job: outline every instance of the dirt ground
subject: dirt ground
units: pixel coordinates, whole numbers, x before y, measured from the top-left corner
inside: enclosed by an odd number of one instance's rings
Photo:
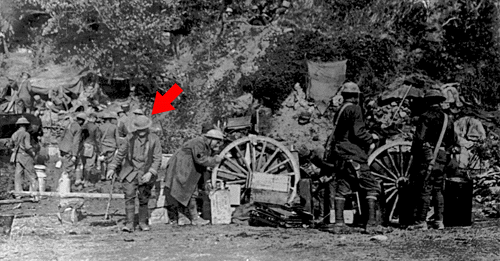
[[[0,260],[218,260],[271,260],[275,261],[288,260],[500,260],[500,231],[497,220],[477,222],[470,228],[448,228],[443,232],[434,230],[418,231],[395,230],[386,234],[388,240],[372,240],[371,236],[358,233],[347,235],[335,235],[309,228],[297,229],[287,229],[238,225],[211,225],[203,227],[188,226],[184,227],[167,224],[154,224],[150,232],[121,233],[120,226],[125,213],[123,200],[113,200],[110,209],[111,219],[119,223],[115,226],[90,226],[93,221],[103,220],[106,204],[106,199],[91,199],[85,201],[82,219],[74,225],[69,222],[69,213],[64,214],[64,223],[60,224],[56,216],[59,198],[46,198],[37,203],[25,203],[0,206],[0,213],[16,213],[10,237],[0,235]],[[2,193],[11,185],[12,168],[3,162],[0,174]],[[59,173],[52,169],[53,161],[46,162],[50,169],[49,187],[55,188]],[[108,183],[98,184],[98,188],[106,188]]]

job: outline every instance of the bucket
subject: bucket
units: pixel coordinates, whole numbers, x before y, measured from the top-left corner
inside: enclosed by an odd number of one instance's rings
[[[13,221],[15,217],[15,215],[13,214],[0,214],[0,227],[2,230],[2,235],[4,235],[9,236],[11,232]]]
[[[472,212],[473,186],[473,181],[462,178],[454,177],[446,179],[445,189],[444,194],[444,212],[443,219],[445,227],[464,226],[471,226],[473,221]]]
[[[166,169],[168,161],[172,156],[172,154],[162,154],[162,159],[160,169]]]
[[[39,191],[41,192],[45,192],[46,186],[46,176],[47,178],[46,171],[46,166],[42,165],[36,165],[34,166],[38,179],[39,187]]]
[[[71,181],[68,174],[64,172],[61,174],[61,178],[59,180],[58,192],[62,194],[66,193],[70,193],[70,189]]]

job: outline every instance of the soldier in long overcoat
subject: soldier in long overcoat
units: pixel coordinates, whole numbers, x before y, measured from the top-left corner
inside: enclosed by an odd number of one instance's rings
[[[150,231],[147,221],[149,214],[148,203],[151,196],[151,191],[158,174],[162,158],[162,151],[160,138],[156,135],[148,131],[152,123],[150,119],[146,116],[137,116],[131,126],[132,135],[127,136],[125,143],[120,146],[116,155],[108,168],[107,178],[112,179],[118,166],[122,166],[118,179],[122,182],[125,196],[125,201],[126,222],[122,230],[126,232],[132,232],[134,229],[135,203],[136,194],[138,194],[139,204],[139,228],[144,231]]]
[[[198,182],[202,177],[207,167],[212,167],[223,160],[218,156],[212,156],[213,150],[221,146],[224,138],[223,133],[218,130],[211,130],[202,136],[192,139],[187,142],[169,159],[166,170],[165,184],[167,197],[172,198],[177,202],[173,204],[178,216],[178,225],[184,225],[190,223],[194,225],[203,225],[209,222],[200,218],[198,215],[196,200]],[[186,216],[189,211],[190,221]]]

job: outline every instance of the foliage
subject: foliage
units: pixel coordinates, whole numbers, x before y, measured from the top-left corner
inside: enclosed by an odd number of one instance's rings
[[[132,84],[140,84],[141,87],[146,88],[154,86],[154,76],[159,75],[163,70],[163,64],[171,58],[169,54],[170,42],[165,32],[181,33],[188,34],[194,25],[203,23],[211,16],[199,13],[201,5],[205,13],[212,11],[210,1],[202,0],[193,1],[151,0],[129,0],[125,1],[111,0],[83,0],[75,1],[65,0],[61,1],[49,0],[23,0],[25,4],[37,6],[51,14],[51,18],[45,25],[42,35],[49,36],[53,39],[60,58],[65,60],[75,56],[81,64],[100,71],[106,76],[118,76],[132,79]]]
[[[397,76],[420,73],[442,82],[459,82],[463,84],[462,94],[467,97],[474,97],[486,105],[495,106],[500,98],[497,90],[500,83],[499,38],[498,8],[493,0],[439,0],[429,7],[422,2],[374,0],[357,1],[351,0],[324,1],[311,9],[300,7],[290,13],[281,24],[296,27],[294,34],[283,35],[276,38],[274,44],[259,61],[259,71],[242,79],[239,84],[246,90],[251,92],[268,106],[276,109],[291,91],[294,84],[298,82],[305,87],[307,70],[304,59],[324,61],[333,61],[348,59],[346,79],[359,83],[365,95],[377,94],[393,81]]]

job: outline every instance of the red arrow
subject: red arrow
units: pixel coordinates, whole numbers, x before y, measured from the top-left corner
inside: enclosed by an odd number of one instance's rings
[[[184,91],[175,83],[163,96],[157,91],[153,107],[152,114],[152,115],[164,112],[175,110],[175,108],[170,104]]]

